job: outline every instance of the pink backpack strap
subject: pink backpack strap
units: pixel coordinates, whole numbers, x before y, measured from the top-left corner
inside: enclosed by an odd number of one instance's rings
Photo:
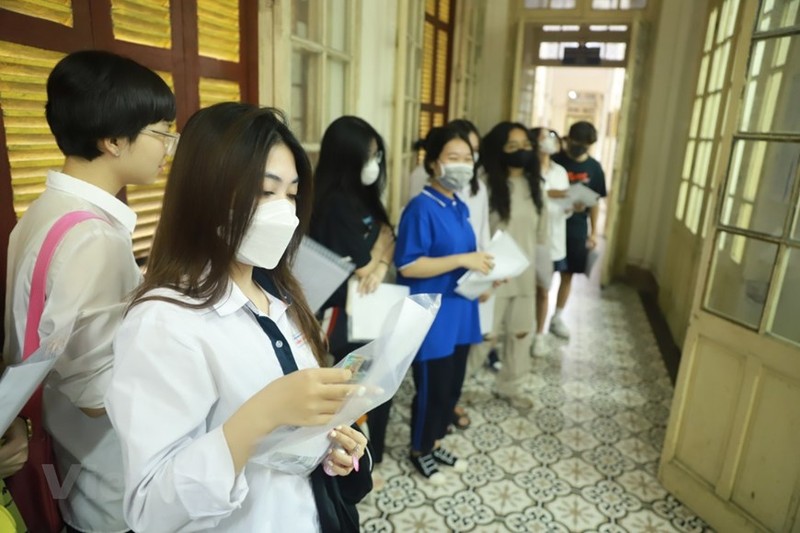
[[[48,232],[44,240],[34,266],[31,284],[22,359],[26,359],[40,347],[39,327],[45,304],[45,295],[47,272],[52,259],[58,246],[68,231],[76,225],[86,220],[95,219],[104,220],[98,215],[88,211],[74,211],[66,214],[57,220]]]

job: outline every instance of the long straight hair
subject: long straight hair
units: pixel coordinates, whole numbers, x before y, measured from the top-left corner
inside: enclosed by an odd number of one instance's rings
[[[291,265],[309,220],[313,194],[310,162],[300,144],[288,128],[280,111],[242,103],[221,103],[198,111],[186,123],[168,178],[160,221],[155,235],[144,282],[134,294],[131,306],[150,300],[162,300],[187,308],[208,308],[222,299],[228,287],[231,266],[263,192],[264,171],[269,153],[275,146],[284,145],[293,153],[299,180],[296,210],[300,224],[280,262],[271,272],[271,278],[282,297],[290,302],[288,315],[300,329],[321,365],[326,349],[321,330],[291,270]],[[155,288],[169,288],[200,302],[190,303],[166,296],[146,295]]]
[[[485,168],[488,177],[490,209],[498,213],[503,221],[508,221],[510,214],[510,193],[508,181],[509,169],[502,161],[504,145],[508,142],[510,132],[515,129],[522,130],[530,140],[530,135],[526,127],[520,123],[508,122],[500,122],[482,140],[479,163]],[[529,162],[524,169],[524,176],[529,186],[532,200],[539,214],[543,205],[541,183],[541,171],[538,155],[535,150]],[[535,146],[535,142],[531,139],[531,144]]]
[[[319,158],[314,175],[315,188],[314,209],[314,217],[321,216],[330,205],[331,195],[335,192],[344,192],[348,198],[355,200],[371,213],[380,222],[390,226],[388,214],[380,198],[386,184],[386,151],[385,144],[380,134],[365,120],[354,116],[343,116],[333,121],[325,131],[321,144]],[[365,186],[361,181],[361,171],[370,158],[370,143],[373,139],[376,143],[377,149],[384,154],[379,164],[379,177],[373,185]]]

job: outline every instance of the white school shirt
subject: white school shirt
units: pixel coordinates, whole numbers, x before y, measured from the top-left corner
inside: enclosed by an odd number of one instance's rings
[[[92,532],[119,532],[128,530],[122,516],[122,470],[119,444],[107,416],[90,418],[78,408],[101,408],[113,364],[112,339],[125,307],[124,298],[141,282],[141,273],[132,254],[131,235],[136,223],[136,214],[114,196],[93,185],[59,172],[49,171],[45,190],[31,205],[11,233],[9,243],[5,326],[6,336],[5,352],[13,362],[21,361],[34,263],[49,228],[64,214],[79,210],[92,211],[104,220],[85,220],[68,231],[56,251],[48,270],[46,286],[46,301],[39,329],[41,340],[78,318],[66,349],[46,381],[44,400],[44,423],[52,436],[57,463],[68,494],[59,502],[65,521],[76,529]]]
[[[117,359],[106,399],[107,411],[120,437],[125,468],[125,516],[131,528],[140,533],[189,531],[260,532],[318,532],[320,526],[309,477],[281,473],[249,461],[237,476],[222,426],[244,402],[283,373],[273,347],[252,313],[257,310],[236,285],[230,281],[226,295],[215,306],[193,310],[165,301],[148,301],[135,305],[125,317],[113,342]],[[301,332],[290,321],[285,303],[269,294],[270,317],[289,341],[298,369],[317,367],[317,363]],[[197,302],[168,289],[151,292],[191,302]]]
[[[545,201],[548,210],[549,222],[550,252],[552,261],[558,261],[563,259],[567,256],[566,243],[566,221],[568,217],[563,208],[546,196]],[[545,191],[552,190],[568,190],[570,186],[569,179],[566,171],[563,166],[551,161],[547,172],[543,173]]]

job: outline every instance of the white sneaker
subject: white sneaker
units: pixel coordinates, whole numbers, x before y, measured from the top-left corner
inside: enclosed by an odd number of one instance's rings
[[[532,352],[533,356],[537,357],[541,357],[545,356],[549,353],[550,349],[548,345],[548,340],[546,334],[542,333],[543,334],[535,334],[534,340],[532,348]]]
[[[551,321],[550,328],[550,332],[559,337],[565,339],[569,339],[570,335],[569,329],[567,327],[560,316],[554,316]]]

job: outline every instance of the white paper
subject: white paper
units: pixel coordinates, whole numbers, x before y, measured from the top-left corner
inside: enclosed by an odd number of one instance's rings
[[[548,198],[548,202],[552,203],[557,205],[566,211],[572,212],[576,203],[582,203],[588,208],[595,206],[600,198],[599,194],[591,189],[583,183],[575,183],[570,186],[565,197],[555,198]]]
[[[44,380],[54,365],[57,359],[64,351],[72,331],[72,323],[70,325],[50,335],[30,357],[23,362],[8,366],[0,378],[0,430],[0,436],[2,436],[38,387]]]
[[[441,296],[437,294],[416,294],[408,297],[397,303],[389,314],[378,339],[365,345],[346,357],[337,367],[346,366],[346,362],[351,355],[357,354],[370,364],[354,375],[354,383],[361,385],[361,394],[351,395],[332,419],[326,425],[307,427],[281,427],[262,440],[250,461],[283,472],[304,475],[310,473],[324,458],[331,444],[328,434],[335,426],[350,425],[362,415],[389,400],[398,390],[441,305]]]
[[[348,317],[348,342],[370,341],[378,338],[382,330],[385,320],[396,304],[409,295],[409,288],[405,286],[389,284],[382,284],[371,294],[358,294],[358,279],[354,278],[348,283],[347,306],[346,310]]]
[[[573,203],[583,203],[587,208],[595,206],[600,198],[599,194],[582,183],[576,183],[571,185],[567,196],[572,200]]]
[[[494,268],[489,274],[485,275],[475,271],[469,271],[460,278],[455,292],[469,299],[473,300],[493,288],[493,281],[512,279],[523,273],[530,265],[528,259],[510,235],[501,231],[497,231],[485,251],[494,257]]]
[[[310,238],[304,236],[299,248],[292,268],[292,272],[299,282],[311,309],[315,314],[337,289],[348,279],[355,268],[354,264],[347,259],[342,258]]]

